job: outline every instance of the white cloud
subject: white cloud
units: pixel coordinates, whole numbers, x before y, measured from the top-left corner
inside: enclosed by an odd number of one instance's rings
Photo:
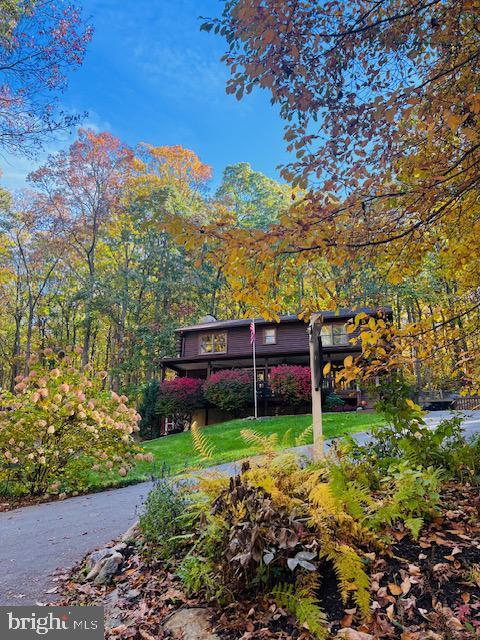
[[[179,101],[189,100],[194,93],[196,100],[203,99],[211,104],[212,100],[224,99],[224,88],[228,74],[227,70],[219,60],[206,58],[204,53],[193,48],[187,47],[181,49],[165,45],[156,45],[148,48],[144,45],[137,45],[133,52],[136,65],[147,82],[154,85],[157,91],[172,100]]]
[[[27,177],[31,172],[46,162],[49,155],[66,148],[72,143],[76,135],[76,129],[71,131],[60,131],[56,133],[44,147],[43,149],[39,150],[35,157],[31,158],[21,155],[16,155],[9,153],[0,154],[0,181],[1,185],[11,191],[19,190],[28,186]],[[79,127],[92,129],[96,133],[107,130],[111,131],[111,127],[109,122],[101,119],[95,111],[91,110],[85,120],[80,123]]]

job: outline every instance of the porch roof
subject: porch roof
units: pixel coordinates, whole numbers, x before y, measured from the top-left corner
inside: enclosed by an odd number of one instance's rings
[[[253,357],[249,354],[219,354],[212,353],[188,357],[168,357],[160,360],[160,364],[165,367],[175,370],[193,370],[206,369],[209,365],[213,368],[227,368],[248,367],[253,365]],[[290,364],[309,364],[309,350],[305,350],[295,351],[290,350],[282,352],[274,352],[257,354],[256,358],[257,366],[265,366],[267,359],[269,364],[274,365],[283,363]],[[354,345],[345,345],[343,346],[325,347],[323,350],[325,360],[341,361],[346,355],[360,351],[359,347]]]

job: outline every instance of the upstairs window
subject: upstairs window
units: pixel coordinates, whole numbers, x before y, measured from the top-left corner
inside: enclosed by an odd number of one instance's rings
[[[351,336],[347,332],[346,325],[342,323],[335,323],[331,324],[323,325],[321,330],[322,346],[351,346],[349,341]]]
[[[265,328],[264,331],[264,344],[267,345],[271,345],[276,344],[276,329],[277,328],[274,327],[270,328]]]
[[[226,353],[227,347],[227,335],[224,331],[223,333],[205,334],[200,336],[200,354],[221,353]]]

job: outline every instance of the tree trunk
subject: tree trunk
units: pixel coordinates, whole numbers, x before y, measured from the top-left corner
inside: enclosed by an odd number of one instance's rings
[[[15,331],[13,344],[12,351],[12,365],[11,370],[10,391],[13,392],[16,383],[15,380],[18,374],[19,368],[19,363],[18,361],[20,353],[20,344],[21,326],[22,314],[17,310],[14,316],[15,320]]]
[[[29,295],[28,307],[27,330],[25,353],[24,375],[28,375],[30,369],[30,365],[31,349],[33,329],[34,311],[34,306],[33,301]]]

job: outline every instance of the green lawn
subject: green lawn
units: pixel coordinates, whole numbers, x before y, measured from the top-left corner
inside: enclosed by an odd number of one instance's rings
[[[156,458],[152,468],[151,464],[141,463],[128,475],[132,480],[146,477],[153,472],[154,475],[178,473],[187,468],[199,468],[241,459],[250,456],[256,452],[242,440],[239,432],[243,429],[253,429],[264,434],[278,433],[279,439],[290,429],[289,446],[295,446],[294,440],[311,422],[311,414],[272,417],[258,420],[234,420],[205,427],[204,431],[215,448],[215,456],[207,462],[200,462],[193,447],[191,433],[187,432],[172,435],[145,442],[143,445],[146,451],[152,452]],[[371,426],[382,422],[381,417],[374,413],[353,412],[349,413],[324,413],[323,424],[325,438],[337,437],[350,433],[369,430]]]

